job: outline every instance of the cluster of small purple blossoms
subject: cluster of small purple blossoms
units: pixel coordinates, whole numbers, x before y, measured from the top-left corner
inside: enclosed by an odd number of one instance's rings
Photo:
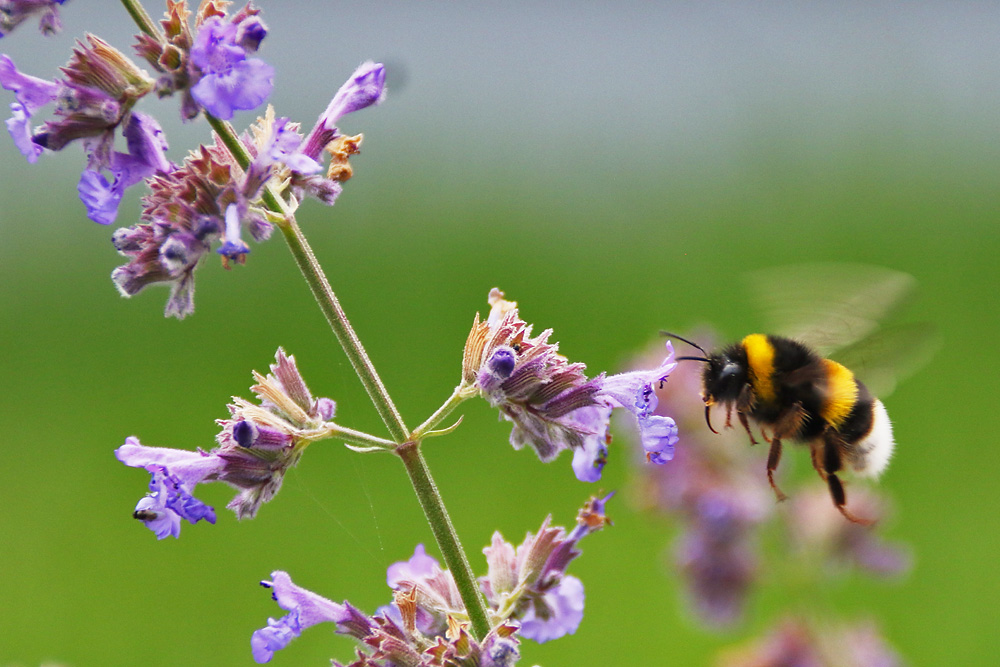
[[[349,667],[394,667],[402,665],[417,667],[511,667],[519,658],[519,636],[542,642],[573,633],[582,621],[584,596],[582,582],[565,574],[568,564],[579,555],[579,540],[610,523],[603,510],[609,497],[591,499],[580,511],[575,528],[568,535],[563,528],[550,526],[547,517],[536,535],[529,534],[518,548],[504,541],[499,533],[494,534],[491,546],[485,549],[489,571],[480,581],[490,606],[492,631],[478,643],[465,631],[468,617],[451,574],[418,544],[411,558],[388,567],[387,583],[394,592],[394,601],[369,618],[348,603],[338,604],[293,584],[287,572],[273,571],[271,580],[261,582],[288,614],[279,619],[269,618],[267,626],[254,632],[250,642],[255,661],[265,663],[307,628],[322,622],[334,622],[338,633],[353,636],[369,649],[368,656],[359,650],[358,660]]]
[[[671,459],[677,436],[676,426],[671,418],[653,414],[656,404],[654,388],[663,384],[675,366],[672,349],[668,342],[666,358],[654,369],[607,376],[603,373],[589,380],[584,373],[585,364],[570,362],[558,352],[558,344],[548,342],[553,330],[548,329],[536,336],[531,335],[533,327],[520,319],[516,303],[504,299],[504,293],[495,287],[487,297],[491,310],[485,322],[476,316],[464,349],[462,389],[470,395],[479,394],[500,411],[501,418],[513,423],[510,441],[516,450],[529,445],[542,461],[551,461],[567,448],[574,452],[572,467],[578,479],[590,482],[599,480],[608,455],[610,415],[615,407],[633,412],[638,422],[643,446],[650,462],[661,464]]]
[[[240,518],[252,518],[262,504],[272,499],[280,488],[286,471],[297,463],[309,443],[334,436],[337,427],[332,422],[336,404],[329,398],[313,398],[296,366],[294,358],[279,349],[266,377],[254,372],[255,385],[250,388],[260,400],[259,406],[235,396],[228,408],[232,418],[217,420],[222,429],[216,437],[218,446],[208,452],[143,446],[136,437],[129,437],[115,452],[116,458],[127,466],[143,468],[152,475],[148,493],[135,507],[134,515],[161,539],[169,536],[178,537],[182,519],[193,524],[202,519],[215,523],[214,509],[193,496],[195,485],[204,482],[223,482],[240,491],[227,506]]]
[[[210,253],[214,243],[221,242],[217,250],[225,262],[243,263],[250,249],[240,235],[244,229],[258,242],[268,239],[273,228],[259,202],[266,188],[279,195],[287,193],[287,207],[293,211],[301,197],[312,196],[331,206],[341,191],[341,183],[352,176],[346,159],[357,151],[363,137],[341,135],[335,123],[346,114],[380,102],[384,91],[384,66],[370,62],[362,64],[342,88],[306,138],[300,134],[298,125],[285,118],[275,118],[271,107],[240,139],[253,160],[244,171],[229,151],[218,142],[189,155],[182,166],[149,178],[150,194],[143,198],[142,223],[117,230],[113,237],[114,246],[130,261],[112,272],[112,279],[124,296],[132,296],[151,284],[167,284],[171,288],[164,314],[182,318],[194,311],[194,272],[201,259]],[[324,149],[332,155],[329,168],[324,176],[319,160]]]
[[[59,11],[59,7],[67,0],[0,0],[0,38],[8,35],[22,23],[36,16],[39,20],[39,28],[43,35],[55,34],[61,30],[62,26]]]
[[[253,57],[267,33],[267,28],[259,16],[260,11],[249,4],[232,16],[227,18],[225,7],[230,3],[216,1],[202,2],[195,16],[193,32],[189,24],[190,13],[184,0],[168,0],[166,18],[161,22],[162,40],[144,34],[137,37],[136,52],[161,74],[156,83],[156,91],[161,97],[178,93],[182,95],[181,114],[184,119],[194,118],[202,109],[222,120],[230,120],[236,111],[255,109],[266,101],[273,89],[274,69],[264,61]]]

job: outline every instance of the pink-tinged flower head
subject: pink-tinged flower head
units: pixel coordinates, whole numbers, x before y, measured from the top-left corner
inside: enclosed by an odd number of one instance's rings
[[[490,313],[485,322],[476,317],[465,347],[462,384],[499,409],[502,417],[513,424],[510,442],[517,449],[529,445],[543,461],[550,461],[565,449],[582,450],[598,454],[607,452],[607,426],[612,406],[598,398],[604,376],[589,379],[584,375],[585,364],[571,363],[558,352],[558,344],[548,342],[553,330],[546,330],[537,336],[532,336],[532,327],[519,317],[516,303],[504,300],[501,290],[494,288],[489,295]]]
[[[29,19],[36,17],[39,19],[39,29],[43,35],[51,35],[59,32],[62,26],[58,7],[67,0],[0,0],[0,38],[9,34],[21,24]]]
[[[484,549],[490,573],[482,582],[488,599],[500,617],[521,621],[521,635],[539,642],[544,642],[575,632],[583,618],[584,600],[583,585],[577,578],[565,574],[570,562],[580,555],[578,544],[583,537],[602,528],[610,523],[603,510],[613,493],[601,498],[591,498],[580,511],[575,528],[567,534],[564,528],[550,526],[550,517],[545,520],[537,534],[529,533],[518,548],[506,542],[499,532],[494,533],[491,546]]]

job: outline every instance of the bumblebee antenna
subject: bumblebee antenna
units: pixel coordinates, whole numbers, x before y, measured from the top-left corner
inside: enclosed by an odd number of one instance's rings
[[[690,360],[699,361],[707,363],[711,363],[709,359],[704,357],[690,356],[682,356],[678,357],[675,357],[675,361]]]
[[[661,330],[661,335],[668,337],[675,338],[701,351],[705,358],[709,356],[707,351],[702,347],[696,343],[693,342],[674,333]],[[688,359],[699,359],[696,357],[678,357],[678,360],[687,358]],[[707,359],[701,359],[699,360],[708,361]]]

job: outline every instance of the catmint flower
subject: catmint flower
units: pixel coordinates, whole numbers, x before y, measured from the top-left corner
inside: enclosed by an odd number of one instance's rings
[[[381,103],[385,97],[385,68],[383,64],[367,61],[358,67],[337,92],[317,121],[305,143],[304,154],[317,161],[322,150],[340,135],[338,124],[341,118],[350,113]]]
[[[125,189],[144,180],[156,172],[168,172],[175,167],[165,156],[167,146],[161,127],[153,117],[134,111],[123,129],[129,153],[114,152],[109,159],[108,168],[114,177],[111,183],[96,169],[85,169],[79,182],[78,190],[81,200],[85,205],[90,219],[100,224],[110,224],[116,219],[119,205]]]
[[[266,28],[259,18],[239,14],[244,20],[229,20],[217,15],[208,17],[198,27],[190,53],[190,62],[197,74],[192,79],[191,95],[200,106],[217,118],[227,120],[232,118],[236,110],[250,110],[258,107],[268,98],[273,88],[274,69],[261,59],[248,57],[249,53],[254,52],[266,33]],[[246,26],[240,26],[246,20],[253,20]]]
[[[59,84],[21,73],[7,55],[0,53],[0,86],[15,93],[17,101],[11,104],[12,117],[6,121],[7,128],[16,146],[29,163],[34,163],[43,151],[42,147],[32,141],[31,117],[41,108],[55,100],[60,88]]]
[[[362,616],[347,604],[338,604],[294,584],[288,574],[282,571],[273,571],[270,581],[261,581],[261,586],[271,589],[273,598],[281,608],[290,612],[280,619],[269,618],[266,627],[256,630],[251,637],[251,649],[254,660],[260,664],[269,662],[276,651],[284,648],[305,629],[322,622],[331,622],[338,625],[338,631],[342,631],[340,626]]]
[[[107,160],[111,153],[114,131],[129,115],[136,102],[153,90],[154,82],[126,56],[96,36],[88,34],[86,43],[78,43],[69,62],[61,69],[65,77],[57,81],[59,87],[55,110],[56,119],[48,121],[32,137],[33,142],[49,150],[58,151],[74,140],[91,139],[87,146],[91,165],[107,166]]]
[[[280,488],[286,471],[297,463],[307,445],[311,442],[331,436],[331,423],[335,410],[335,402],[326,398],[313,398],[295,364],[295,360],[279,348],[270,374],[264,376],[254,372],[256,384],[251,388],[260,401],[260,406],[235,396],[229,408],[231,419],[217,420],[222,430],[216,437],[218,446],[209,452],[143,446],[136,438],[130,437],[115,452],[117,458],[127,466],[144,468],[153,475],[149,493],[136,505],[134,517],[143,521],[160,539],[167,536],[178,537],[182,518],[194,523],[203,518],[214,524],[215,512],[193,496],[195,485],[205,482],[224,482],[239,492],[227,506],[240,518],[252,518],[262,504],[273,498]]]
[[[35,16],[39,17],[39,28],[43,35],[51,35],[60,31],[62,27],[58,7],[67,0],[0,0],[0,38],[8,35],[23,22]]]
[[[607,444],[607,426],[612,407],[596,397],[603,383],[603,376],[589,380],[584,374],[585,364],[571,363],[558,352],[558,344],[548,342],[553,330],[546,330],[537,336],[532,336],[532,326],[520,319],[516,302],[505,301],[503,292],[495,287],[489,294],[490,313],[485,322],[476,317],[465,347],[463,363],[463,384],[500,410],[501,417],[514,424],[509,441],[517,450],[529,445],[542,461],[550,461],[566,449],[598,451]]]
[[[626,409],[636,415],[650,462],[663,463],[671,457],[677,434],[672,418],[651,414],[655,408],[651,387],[662,385],[675,366],[670,347],[666,359],[652,370],[631,372],[608,377],[604,373],[588,380],[583,363],[571,363],[558,352],[558,344],[549,342],[552,329],[532,337],[532,327],[519,318],[516,302],[505,301],[503,292],[494,287],[488,299],[492,311],[484,322],[477,315],[465,346],[462,386],[467,395],[478,394],[500,410],[501,417],[514,424],[509,441],[517,450],[529,445],[543,461],[550,461],[567,448],[574,451],[572,468],[580,481],[594,482],[600,479],[608,454],[610,416],[614,408]]]

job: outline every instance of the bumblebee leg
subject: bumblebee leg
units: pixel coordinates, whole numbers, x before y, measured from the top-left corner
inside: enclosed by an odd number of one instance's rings
[[[876,521],[856,516],[846,508],[846,493],[842,483],[836,473],[841,467],[840,451],[837,442],[830,438],[826,438],[824,444],[823,461],[825,476],[834,504],[841,514],[851,522],[863,525],[872,525]]]
[[[742,412],[738,412],[738,417],[740,422],[750,437],[751,445],[755,445],[759,443],[755,439],[751,430],[747,416]],[[762,433],[763,436],[763,430]]]
[[[775,436],[771,441],[767,464],[767,474],[769,482],[779,502],[787,499],[787,497],[777,486],[774,480],[774,473],[780,461],[782,449],[782,444],[780,439]]]

